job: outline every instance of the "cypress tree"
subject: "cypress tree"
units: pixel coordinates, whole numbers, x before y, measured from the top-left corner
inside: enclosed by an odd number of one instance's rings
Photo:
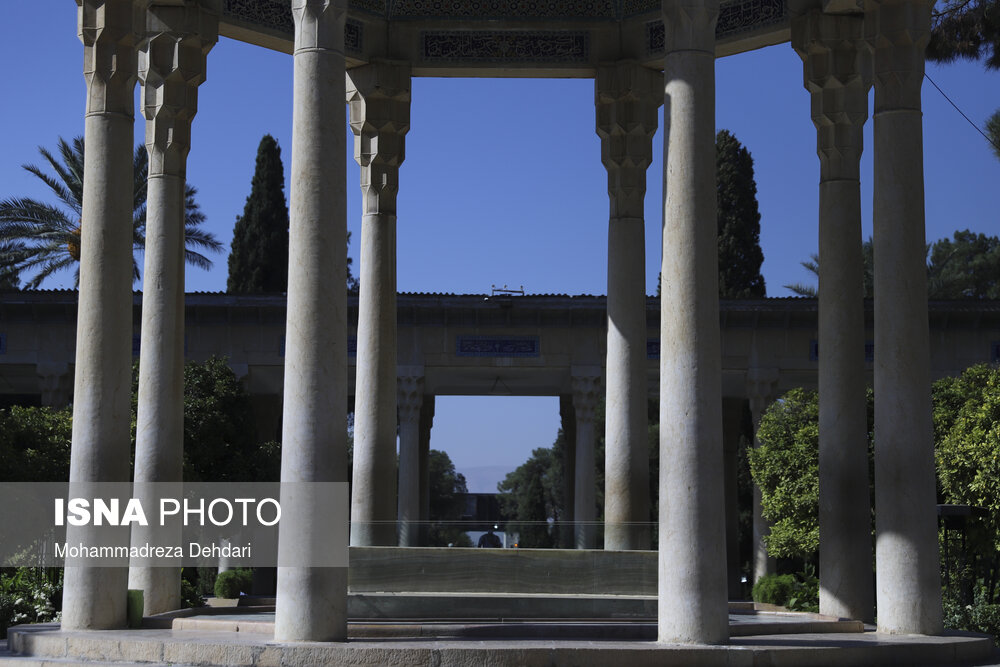
[[[756,196],[757,190],[754,178],[753,160],[748,150],[727,130],[720,130],[716,138],[717,167],[719,294],[721,298],[760,298],[765,296],[765,283],[760,271],[763,260],[763,254],[759,244],[760,216]]]
[[[265,135],[259,145],[251,188],[242,216],[237,217],[231,251],[228,262],[229,271],[227,289],[228,293],[278,293],[287,291],[289,240],[289,216],[284,191],[284,175],[279,146],[273,136]]]

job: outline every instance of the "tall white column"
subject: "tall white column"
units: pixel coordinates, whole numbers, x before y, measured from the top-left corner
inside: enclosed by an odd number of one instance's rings
[[[419,459],[420,419],[423,397],[423,375],[411,373],[398,377],[399,449],[398,505],[398,546],[418,546],[419,538],[420,500],[420,463]],[[383,493],[392,486],[382,488]]]
[[[660,407],[659,549],[658,556],[658,638],[660,642],[721,643],[728,641],[728,622],[723,490],[724,485],[721,416],[721,357],[718,294],[715,167],[715,29],[719,0],[664,0],[662,7],[665,27],[664,188],[661,318]]]
[[[607,383],[605,473],[605,550],[646,549],[650,548],[649,513],[649,459],[647,437],[648,392],[645,374],[647,362],[646,351],[645,232],[643,203],[646,190],[646,170],[652,160],[652,139],[657,127],[657,110],[662,100],[660,96],[661,75],[632,62],[621,62],[614,66],[598,68],[596,82],[597,133],[601,137],[602,161],[607,169],[610,212],[608,243],[607,353],[606,368]]]
[[[864,354],[864,297],[860,196],[860,159],[863,147],[862,132],[867,116],[868,92],[871,85],[871,57],[864,45],[863,16],[826,14],[817,9],[792,20],[792,45],[804,61],[804,84],[811,96],[811,115],[817,130],[817,150],[820,160],[819,257],[819,440],[820,612],[828,615],[874,621],[871,539]]]
[[[394,545],[396,509],[392,496],[384,491],[392,488],[395,476],[397,343],[396,316],[396,202],[399,168],[405,156],[405,135],[409,128],[410,86],[410,66],[405,63],[376,62],[350,71],[346,96],[350,106],[350,123],[355,136],[355,158],[360,165],[363,212],[360,251],[360,277],[352,499],[351,543],[355,545]]]
[[[191,125],[197,109],[198,86],[205,80],[206,57],[218,38],[218,12],[209,10],[196,0],[187,0],[181,5],[148,4],[146,16],[146,32],[141,46],[139,76],[143,86],[143,109],[146,120],[146,145],[149,161],[143,283],[142,319],[134,481],[138,497],[148,499],[145,504],[155,502],[144,483],[182,482],[183,459],[184,265],[185,176],[191,138]],[[151,615],[180,608],[180,567],[131,567],[128,587],[144,591],[144,615]],[[152,542],[153,527],[135,526],[131,534],[134,546]],[[174,529],[180,544],[180,524]]]
[[[84,46],[84,74],[87,84],[84,173],[81,219],[80,268],[70,482],[82,490],[91,482],[129,482],[132,297],[132,213],[133,203],[132,140],[134,125],[134,92],[137,64],[136,46],[139,15],[132,0],[78,0],[78,34]],[[65,570],[62,625],[65,630],[120,628],[126,624],[127,567],[68,566]],[[88,527],[69,527],[67,538],[72,542],[94,543],[100,532]],[[114,538],[120,545],[128,545],[128,529],[114,531]]]
[[[872,0],[865,24],[872,53],[875,89],[874,136],[875,398],[876,591],[879,629],[884,632],[936,634],[942,630],[942,620],[931,409],[930,361],[925,254],[922,125],[920,90],[924,72],[924,52],[929,39],[931,2],[924,0]]]
[[[343,40],[346,11],[345,0],[291,0],[295,26],[293,127],[290,202],[290,241],[281,475],[282,484],[301,482],[348,482],[346,427],[348,390],[347,361],[346,250],[345,79]],[[275,640],[340,641],[347,637],[347,568],[278,566]],[[321,542],[328,528],[316,515],[283,517],[279,545],[279,563],[289,552]]]
[[[573,409],[575,417],[575,472],[574,499],[575,545],[577,549],[593,549],[597,547],[596,502],[594,436],[594,423],[595,411],[601,396],[601,377],[597,373],[574,375],[571,379],[573,394]]]
[[[752,366],[747,371],[747,391],[754,435],[753,447],[759,446],[757,434],[763,413],[775,398],[775,390],[778,378],[777,368]],[[770,530],[770,523],[763,517],[761,491],[757,485],[753,483],[752,494],[752,582],[754,583],[762,577],[776,572],[776,559],[768,555],[764,539]]]

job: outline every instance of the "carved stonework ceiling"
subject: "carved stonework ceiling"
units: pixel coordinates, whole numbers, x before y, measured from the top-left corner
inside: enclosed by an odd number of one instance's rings
[[[224,0],[223,13],[223,22],[227,19],[239,24],[259,27],[269,33],[286,35],[291,39],[294,34],[294,25],[289,0]],[[359,21],[348,19],[345,25],[345,51],[360,54],[363,49],[363,24]],[[384,15],[384,0],[352,0],[349,6],[368,10],[369,6],[381,5]]]
[[[390,18],[428,18],[432,17],[466,19],[570,19],[613,20],[618,18],[618,0],[405,0],[391,0]]]
[[[528,31],[438,31],[421,33],[423,59],[428,62],[546,62],[550,63],[567,62],[586,62],[589,57],[589,34],[584,32]]]
[[[734,0],[721,3],[716,30],[716,39],[720,40],[726,37],[747,33],[784,22],[788,16],[785,0]],[[646,23],[647,54],[663,54],[665,30],[662,21],[658,20]]]

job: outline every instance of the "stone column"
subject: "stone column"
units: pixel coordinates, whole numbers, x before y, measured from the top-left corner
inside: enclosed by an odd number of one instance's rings
[[[398,546],[418,546],[418,531],[420,511],[420,470],[419,459],[420,417],[423,398],[423,375],[411,372],[398,378],[399,448],[398,507]]]
[[[576,437],[575,418],[572,395],[560,395],[560,418],[563,435],[564,452],[563,467],[563,487],[564,509],[561,519],[562,527],[560,534],[560,548],[568,548],[575,543],[575,483]]]
[[[396,341],[396,204],[399,167],[404,158],[404,137],[409,128],[410,69],[408,64],[376,62],[350,70],[347,90],[351,127],[355,137],[355,158],[361,167],[361,180],[363,213],[360,250],[359,307],[352,499],[352,545],[389,545],[396,544],[394,499],[384,491],[392,487],[395,475],[397,346]]]
[[[728,624],[724,519],[721,410],[721,357],[718,294],[715,167],[715,29],[719,0],[664,0],[662,7],[665,27],[664,184],[661,320],[660,391],[659,572],[658,638],[660,642],[721,643],[728,641]]]
[[[880,632],[937,634],[943,629],[936,517],[935,474],[931,413],[930,364],[925,254],[921,88],[924,71],[924,52],[929,38],[931,1],[883,0],[865,4],[870,8],[865,20],[873,61],[875,91],[874,140],[875,387],[876,597]]]
[[[295,29],[293,126],[290,201],[290,253],[288,286],[281,482],[348,482],[346,430],[347,400],[346,215],[345,114],[345,68],[343,38],[346,13],[345,0],[291,0]],[[276,641],[341,641],[347,637],[347,568],[295,567],[278,567],[275,627]],[[329,528],[314,516],[296,516],[282,519],[278,556],[322,541]]]
[[[774,399],[778,377],[778,369],[752,366],[747,372],[747,389],[754,436],[753,447],[760,446],[756,436],[763,413]],[[770,524],[763,516],[761,506],[761,492],[759,487],[753,483],[752,532],[752,584],[765,575],[776,573],[776,559],[768,555],[764,540],[770,529]]]
[[[137,497],[144,499],[144,505],[157,502],[145,483],[181,482],[183,462],[184,262],[185,181],[186,163],[191,141],[191,125],[197,109],[198,86],[205,80],[206,57],[218,38],[218,11],[207,9],[209,3],[187,0],[178,5],[147,4],[146,29],[140,53],[139,77],[142,82],[148,164],[146,231],[143,280],[142,317],[134,479]],[[180,567],[141,567],[130,569],[129,588],[144,590],[144,616],[180,609]],[[153,527],[135,526],[132,532],[133,545],[155,543]],[[178,544],[181,534],[179,523],[174,530]]]
[[[647,423],[645,254],[643,201],[646,189],[646,170],[652,159],[652,139],[657,127],[657,112],[660,102],[661,75],[632,62],[622,62],[612,66],[599,68],[596,79],[597,134],[601,137],[602,161],[607,169],[610,212],[608,243],[607,353],[606,368],[607,382],[605,476],[605,550],[649,549],[650,545]]]
[[[133,205],[132,140],[134,125],[134,90],[137,66],[136,43],[140,16],[132,0],[78,0],[78,32],[84,47],[84,76],[87,83],[84,177],[81,218],[81,243],[70,480],[79,490],[94,482],[129,482],[132,301],[132,209]],[[69,566],[65,569],[62,628],[68,630],[121,628],[126,624],[127,568]],[[99,532],[87,527],[70,527],[67,537],[73,542],[93,543]],[[118,544],[127,546],[130,532],[126,529],[114,532]]]
[[[429,542],[430,516],[430,506],[429,455],[435,405],[435,395],[424,395],[420,414],[419,437],[419,518],[420,522],[419,539],[419,546],[428,546]]]
[[[811,115],[817,130],[817,149],[820,160],[819,254],[820,258],[819,325],[819,438],[820,612],[828,615],[874,622],[874,604],[870,573],[872,568],[864,350],[864,301],[860,193],[860,161],[871,76],[871,58],[864,46],[863,15],[829,15],[816,9],[792,20],[792,45],[804,61],[804,83],[811,96]]]
[[[590,374],[574,375],[571,380],[573,393],[572,398],[575,417],[575,478],[574,499],[575,545],[577,549],[593,549],[597,547],[595,470],[594,449],[594,421],[595,411],[601,396],[601,376],[594,372]]]

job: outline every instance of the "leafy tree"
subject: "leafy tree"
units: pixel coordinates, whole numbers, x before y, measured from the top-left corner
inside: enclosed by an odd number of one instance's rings
[[[25,286],[36,289],[47,277],[60,270],[76,267],[78,280],[78,264],[80,257],[80,222],[83,188],[84,142],[83,137],[76,137],[71,144],[60,137],[58,141],[59,159],[43,147],[38,149],[54,172],[54,176],[33,165],[23,165],[24,169],[36,176],[53,192],[61,204],[52,205],[29,198],[13,198],[0,201],[0,244],[0,266],[12,267],[23,275],[27,271],[37,271]],[[208,270],[213,263],[197,250],[220,252],[222,247],[212,234],[200,228],[206,218],[195,201],[196,189],[188,184],[185,190],[185,259],[187,263]],[[138,145],[133,156],[133,244],[134,254],[144,250],[145,237],[148,161],[145,146]],[[135,281],[140,277],[139,266],[133,257],[133,272]]]
[[[284,193],[284,169],[282,164],[280,147],[272,136],[268,134],[261,139],[257,152],[255,172],[242,216],[237,217],[231,249],[228,261],[229,273],[227,287],[228,293],[281,293],[287,291],[289,240],[289,216]]]
[[[458,472],[447,453],[430,448],[428,463],[429,491],[429,520],[433,523],[428,532],[428,545],[433,546],[445,546],[452,544],[463,546],[473,546],[457,521],[461,518],[464,508],[463,500],[460,494],[468,494],[468,489],[464,475]]]
[[[184,480],[194,482],[277,482],[280,477],[280,444],[272,441],[259,443],[256,437],[254,419],[249,395],[224,359],[215,356],[203,363],[189,361],[184,367]],[[139,366],[137,361],[133,367],[132,390],[133,446],[135,437],[134,428],[137,404]]]
[[[927,51],[928,59],[939,62],[951,62],[959,58],[969,60],[984,60],[985,67],[989,70],[1000,69],[1000,6],[996,0],[945,0],[936,6],[932,16],[932,29],[931,38]]]
[[[873,241],[871,237],[862,243],[863,278],[864,298],[872,298],[874,294],[874,260]],[[818,297],[818,287],[801,283],[795,283],[782,286],[799,296],[814,298]],[[799,263],[819,280],[819,253],[812,253],[809,260]]]
[[[990,299],[1000,299],[1000,238],[965,230],[954,232],[954,242],[946,238],[940,239],[931,246],[928,268],[928,288],[930,298],[943,299],[981,298]]]
[[[716,136],[718,249],[719,255],[719,293],[721,298],[759,298],[765,296],[765,283],[760,271],[763,260],[763,254],[759,244],[760,218],[756,196],[757,189],[754,177],[753,160],[748,150],[727,130],[720,130]]]
[[[550,517],[554,519],[557,513],[557,496],[561,494],[561,489],[556,487],[554,473],[555,462],[551,448],[536,448],[526,462],[510,473],[498,485],[502,513],[510,519],[509,527],[520,532],[519,545],[523,547],[552,547],[555,538],[548,522]]]
[[[985,130],[995,156],[1000,160],[1000,108],[987,119]]]
[[[72,408],[55,409],[44,407],[14,407],[0,410],[0,482],[53,482],[68,481],[72,430]]]
[[[756,435],[761,446],[747,450],[751,475],[761,491],[761,506],[764,516],[772,522],[770,535],[764,538],[769,555],[781,558],[798,558],[814,562],[819,543],[819,397],[816,391],[797,388],[789,391],[769,406],[762,417]],[[868,395],[869,472],[872,476],[872,452],[874,404],[873,395],[869,389]]]

